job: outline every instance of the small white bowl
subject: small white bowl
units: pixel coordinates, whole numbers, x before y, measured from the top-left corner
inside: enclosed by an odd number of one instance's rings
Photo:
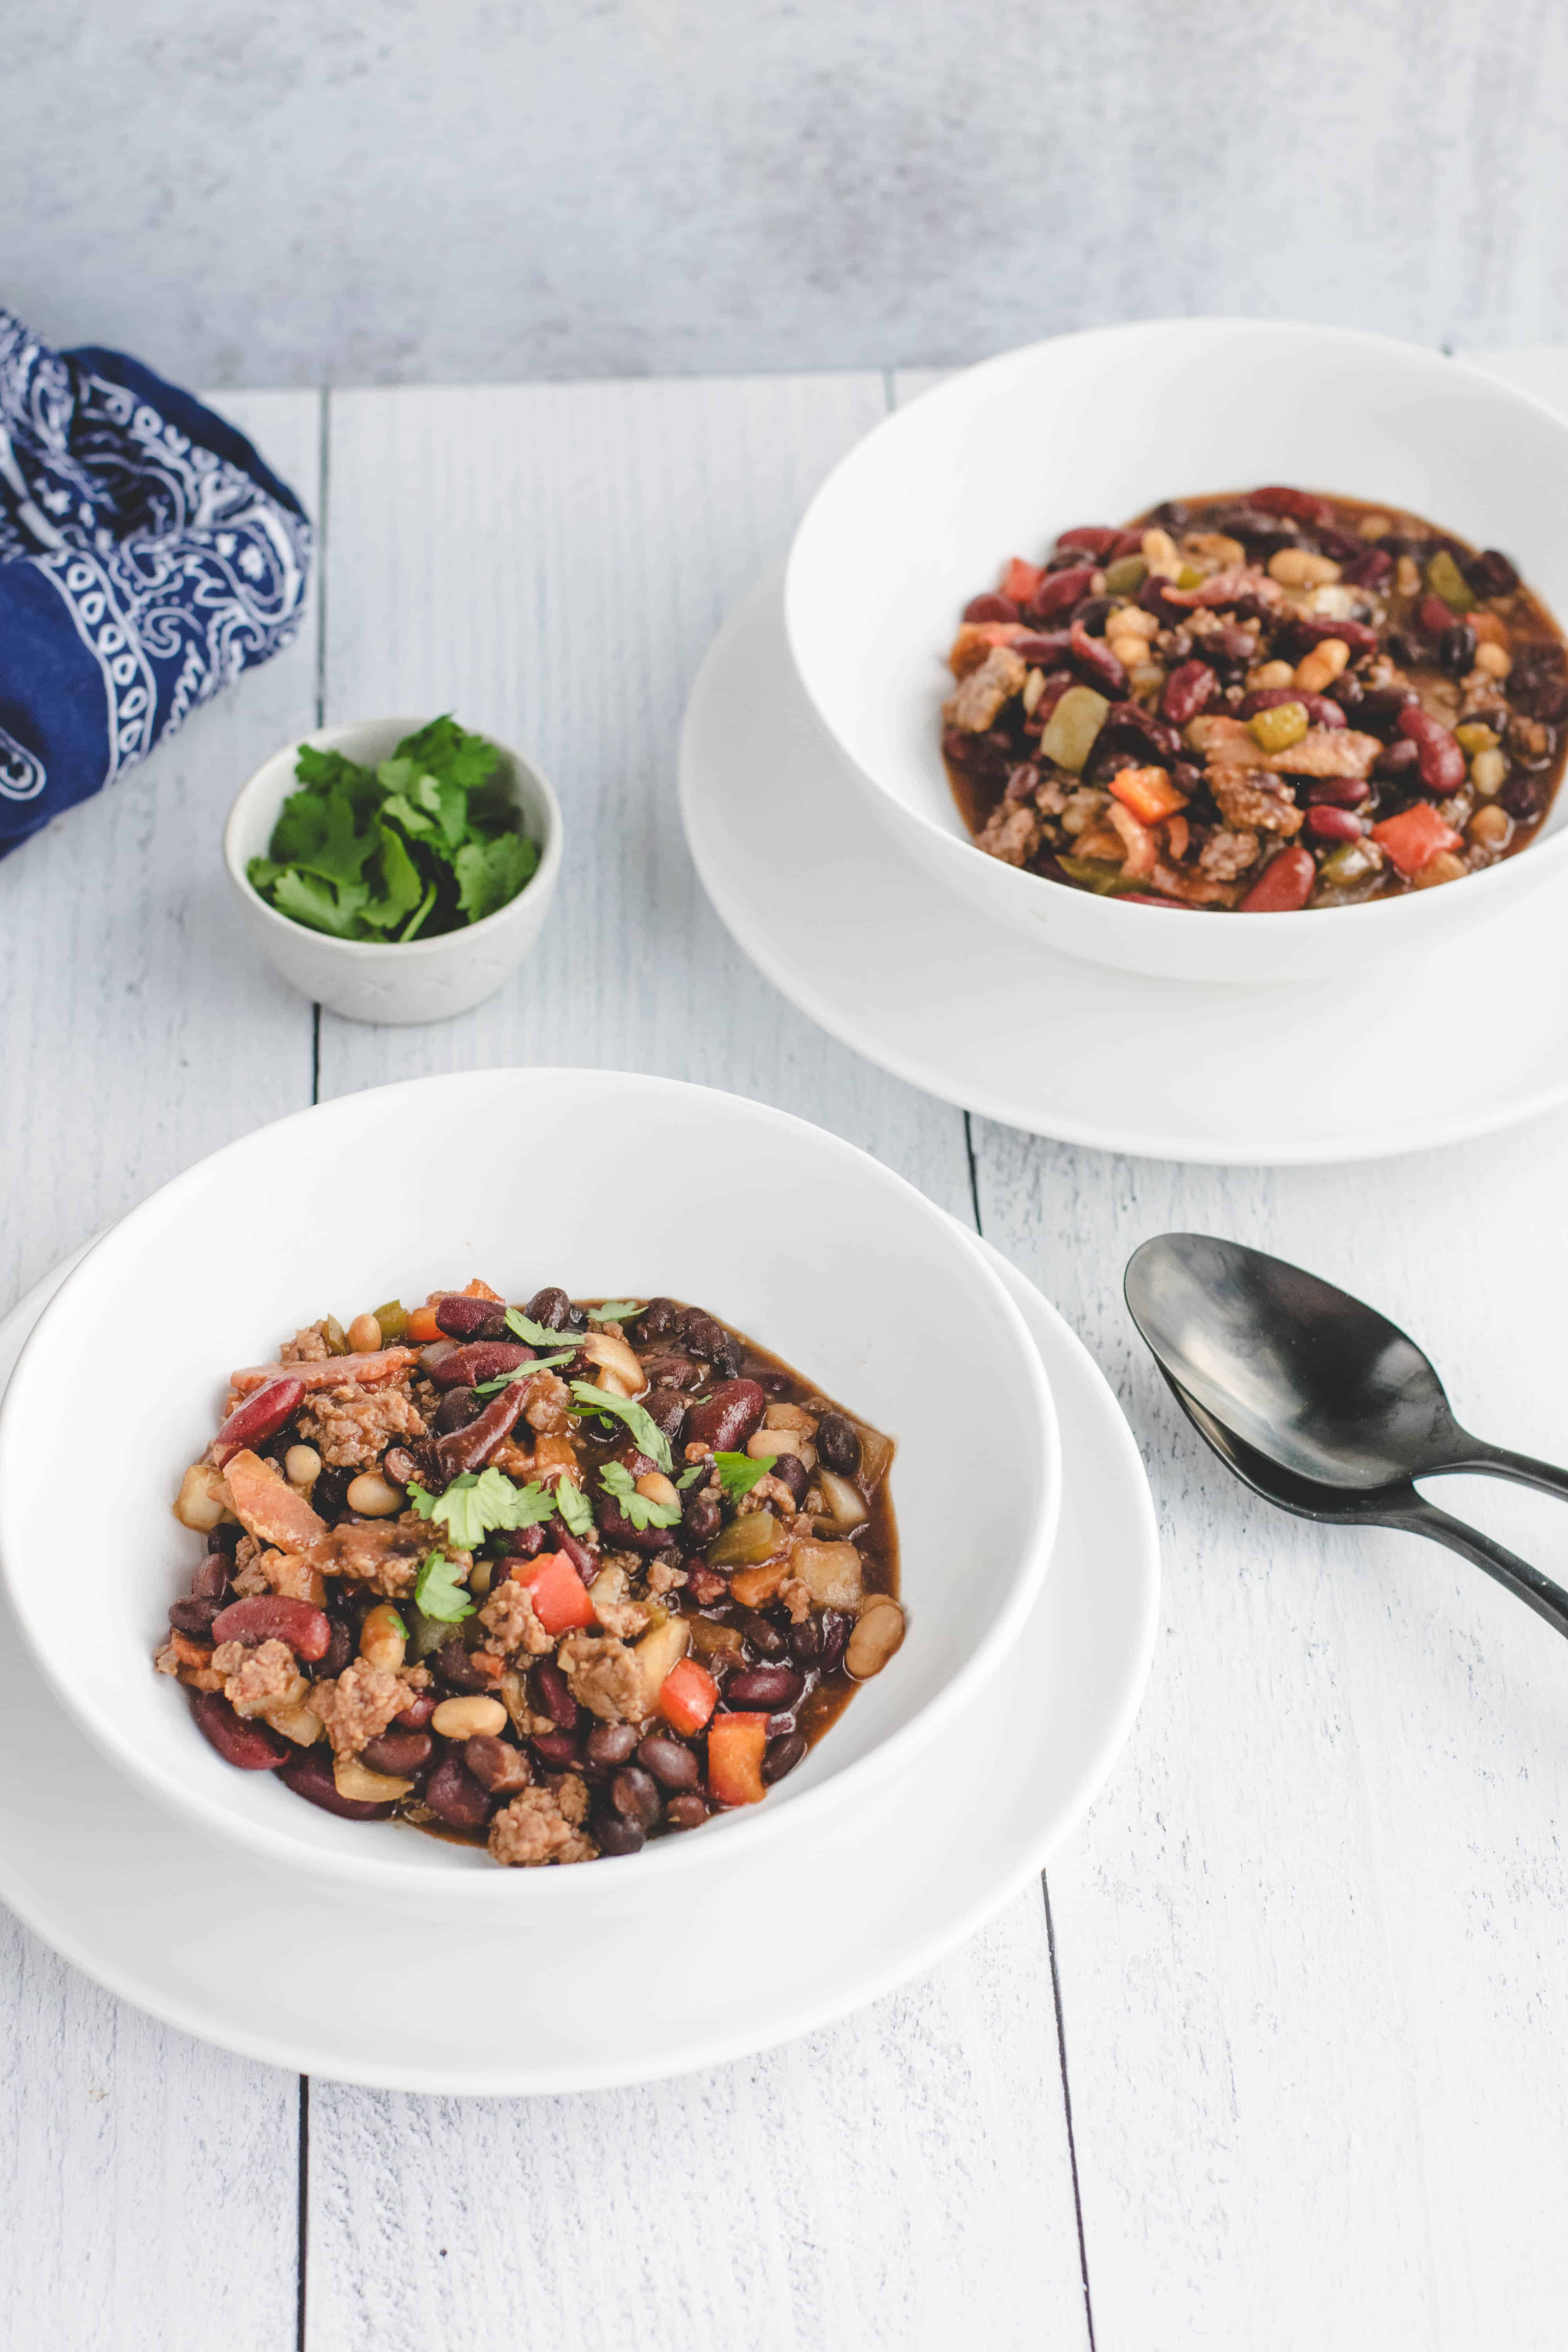
[[[534,874],[516,898],[480,922],[437,937],[394,944],[340,940],[280,915],[252,887],[246,870],[251,858],[265,856],[284,800],[299,787],[295,771],[300,743],[339,751],[369,767],[390,756],[400,741],[429,722],[424,718],[391,718],[324,728],[295,740],[271,756],[244,784],[227,817],[223,844],[226,866],[247,933],[283,977],[302,994],[351,1019],[393,1026],[427,1023],[466,1012],[496,992],[532,949],[547,918],[560,873],[563,826],[559,803],[547,779],[522,756],[481,729],[502,754],[499,778],[506,784],[542,856]]]
[[[351,1096],[260,1129],[169,1182],[93,1247],[46,1309],[16,1367],[0,1413],[0,1563],[26,1640],[62,1705],[114,1763],[194,1825],[335,1885],[375,1884],[408,1900],[537,1906],[633,1901],[650,1874],[706,1872],[721,1893],[727,1856],[841,1804],[936,1740],[1006,1653],[1034,1606],[1055,1534],[1060,1484],[1056,1418],[1038,1350],[1004,1284],[956,1224],[904,1181],[840,1139],[754,1102],[656,1077],[540,1067],[438,1076]],[[502,1870],[483,1853],[394,1822],[352,1823],[318,1811],[266,1774],[233,1770],[198,1734],[186,1694],[151,1665],[171,1601],[184,1593],[200,1543],[170,1516],[181,1475],[209,1441],[231,1367],[261,1360],[300,1323],[477,1275],[524,1297],[549,1281],[584,1296],[676,1294],[718,1312],[900,1441],[891,1474],[910,1633],[901,1650],[766,1801],[624,1859],[564,1870]],[[63,1407],[96,1364],[129,1367],[84,1444],[80,1413]]]
[[[1184,980],[1252,982],[1322,977],[1402,961],[1501,914],[1568,872],[1568,793],[1560,793],[1542,836],[1517,856],[1457,883],[1352,908],[1241,918],[1122,904],[1021,872],[976,849],[958,815],[940,751],[940,706],[952,686],[944,660],[966,600],[991,586],[1010,554],[1036,559],[1063,528],[1121,522],[1162,499],[1279,481],[1405,508],[1479,546],[1501,547],[1559,618],[1568,614],[1568,541],[1560,525],[1568,478],[1568,424],[1539,403],[1449,359],[1381,336],[1300,324],[1194,320],[1130,325],[1061,337],[1005,354],[959,374],[882,422],[843,460],[818,492],[796,532],[784,586],[788,640],[805,688],[884,825],[937,879],[990,916],[1068,953],[1132,972]]]

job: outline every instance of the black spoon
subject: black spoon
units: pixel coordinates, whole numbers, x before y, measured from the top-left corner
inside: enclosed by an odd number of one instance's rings
[[[1568,1594],[1524,1560],[1419,1496],[1413,1480],[1447,1472],[1490,1472],[1568,1497],[1568,1473],[1477,1438],[1456,1423],[1436,1370],[1408,1337],[1374,1310],[1300,1269],[1238,1244],[1202,1235],[1171,1234],[1145,1243],[1129,1261],[1124,1289],[1133,1318],[1193,1424],[1243,1483],[1279,1507],[1310,1518],[1396,1527],[1427,1536],[1479,1565],[1568,1635]]]

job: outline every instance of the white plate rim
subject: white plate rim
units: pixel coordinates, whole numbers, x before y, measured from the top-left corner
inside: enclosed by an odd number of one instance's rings
[[[511,2097],[616,2089],[676,2077],[744,2058],[820,2029],[885,1996],[939,1962],[976,1931],[1059,1850],[1105,1787],[1131,1732],[1152,1667],[1159,1624],[1160,1542],[1153,1501],[1137,1443],[1104,1375],[1075,1332],[1037,1288],[983,1238],[970,1235],[991,1262],[1026,1318],[1043,1326],[1061,1353],[1063,1383],[1100,1423],[1126,1473],[1119,1485],[1137,1525],[1137,1611],[1121,1670],[1119,1696],[1078,1768],[1068,1792],[1047,1826],[971,1902],[888,1964],[759,2028],[739,2028],[670,2053],[651,2049],[646,2062],[570,2068],[569,2078],[534,2067],[505,2069],[487,2060],[489,2080],[479,2084],[438,2067],[394,2063],[377,2069],[335,2067],[330,2055],[277,2035],[202,2018],[188,2002],[170,1998],[52,1916],[47,1903],[17,1895],[0,1844],[0,1899],[26,1927],[92,1981],[166,2025],[255,2061],[324,2080],[414,2095]],[[42,1278],[0,1322],[0,1373],[9,1380],[5,1356],[16,1350],[51,1295],[93,1244],[89,1241]],[[243,1863],[264,1887],[279,1874],[248,1853]],[[17,1628],[10,1633],[28,1673],[37,1673]],[[110,1769],[95,1749],[83,1749],[96,1773]],[[132,1788],[132,1801],[161,1811],[142,1789]],[[8,1606],[0,1596],[0,1624],[9,1621]],[[453,1926],[473,1932],[471,1914]]]
[[[972,1113],[1054,1140],[1127,1156],[1214,1166],[1340,1166],[1476,1139],[1542,1115],[1568,1100],[1568,1061],[1556,1080],[1511,1097],[1352,1139],[1276,1137],[1226,1142],[1173,1132],[1152,1132],[1102,1119],[1084,1119],[1003,1096],[889,1045],[787,961],[752,923],[710,848],[700,808],[697,737],[733,645],[755,621],[758,606],[773,600],[779,655],[788,664],[780,599],[784,565],[781,558],[733,605],[703,656],[691,688],[682,722],[678,760],[678,799],[688,847],[707,898],[736,946],[786,1000],[838,1042],[909,1085]],[[925,877],[889,836],[886,858],[964,920],[982,920]],[[796,686],[825,762],[843,764],[847,786],[859,793],[859,781]],[[1094,964],[1051,950],[1041,943],[1034,949],[1046,972],[1070,962],[1077,976],[1094,979]],[[1279,997],[1304,1000],[1317,982],[1275,982]],[[1142,983],[1152,991],[1177,992],[1185,984],[1152,977]],[[1138,976],[1118,971],[1114,979],[1122,986]]]

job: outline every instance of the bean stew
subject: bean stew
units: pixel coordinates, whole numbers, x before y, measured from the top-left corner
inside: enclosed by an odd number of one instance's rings
[[[1568,749],[1568,647],[1549,613],[1498,550],[1479,552],[1419,518],[1386,506],[1277,486],[1166,502],[1123,528],[1084,526],[1064,530],[1042,563],[1013,558],[995,589],[970,601],[949,658],[958,686],[944,706],[942,748],[956,802],[974,842],[989,855],[1068,887],[1163,907],[1268,913],[1351,904],[1460,879],[1531,845],[1547,815]]]
[[[499,1864],[527,1866],[615,1856],[766,1796],[901,1644],[897,1532],[888,1486],[894,1443],[715,1317],[670,1298],[578,1302],[551,1286],[515,1308],[484,1283],[406,1310],[395,1300],[343,1326],[331,1316],[298,1332],[271,1362],[234,1372],[218,1433],[183,1479],[174,1517],[206,1541],[153,1663],[189,1689],[197,1728],[233,1767],[270,1771],[301,1799],[350,1820],[400,1819],[437,1834],[484,1843]]]

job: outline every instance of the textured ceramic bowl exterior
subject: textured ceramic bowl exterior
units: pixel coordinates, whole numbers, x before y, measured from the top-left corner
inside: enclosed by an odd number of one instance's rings
[[[768,1107],[668,1080],[596,1071],[516,1069],[426,1079],[342,1098],[261,1129],[185,1171],[99,1242],[55,1295],[26,1345],[0,1411],[0,1569],[26,1639],[63,1706],[115,1764],[193,1823],[295,1870],[395,1888],[401,1898],[540,1906],[632,1899],[647,1873],[723,1874],[726,1854],[854,1796],[932,1742],[1006,1654],[1035,1605],[1054,1538],[1061,1486],[1055,1411],[1038,1351],[1005,1284],[952,1220],[865,1152]],[[209,1441],[231,1366],[256,1361],[304,1320],[399,1294],[409,1300],[479,1272],[521,1297],[547,1281],[584,1296],[673,1294],[719,1311],[900,1441],[892,1477],[910,1633],[902,1649],[768,1801],[599,1869],[500,1870],[483,1853],[394,1823],[347,1823],[305,1803],[266,1774],[235,1772],[200,1738],[184,1694],[153,1671],[151,1658],[198,1549],[170,1516],[181,1475]],[[135,1333],[134,1370],[87,1450],[60,1399],[124,1332]],[[71,1549],[70,1610],[61,1612],[61,1546],[74,1526],[113,1533]]]
[[[1126,905],[1025,874],[976,849],[958,816],[940,753],[940,706],[952,686],[944,660],[965,601],[992,583],[1009,554],[1033,557],[1074,523],[1119,522],[1163,499],[1279,481],[1406,508],[1474,542],[1503,548],[1561,621],[1568,617],[1568,541],[1560,526],[1568,478],[1568,425],[1531,399],[1436,353],[1370,334],[1295,324],[1185,320],[1093,331],[1026,347],[961,373],[888,418],[845,458],[818,492],[795,535],[785,582],[786,628],[805,692],[889,834],[946,886],[992,917],[1064,951],[1128,971],[1176,979],[1243,982],[1321,978],[1396,961],[1491,920],[1568,874],[1568,795],[1560,795],[1542,836],[1519,856],[1458,883],[1353,908],[1238,918]]]
[[[322,729],[290,742],[269,758],[241,788],[226,825],[223,856],[247,934],[284,978],[303,995],[350,1019],[391,1025],[429,1023],[468,1011],[496,992],[533,948],[547,919],[558,879],[563,850],[563,821],[557,799],[547,780],[515,751],[501,743],[501,773],[521,814],[525,830],[541,846],[540,865],[521,893],[497,912],[462,930],[398,945],[338,940],[293,921],[274,909],[252,887],[246,875],[249,860],[265,854],[282,803],[296,787],[295,765],[301,740],[374,767],[427,721],[427,716],[357,722]]]

